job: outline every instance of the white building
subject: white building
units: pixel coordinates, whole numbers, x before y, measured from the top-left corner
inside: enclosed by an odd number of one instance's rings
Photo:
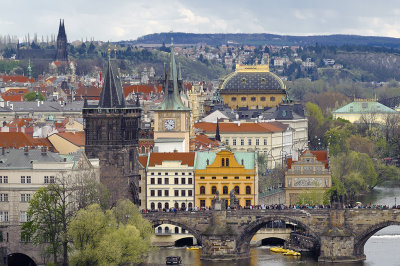
[[[185,153],[175,152],[170,153],[151,153],[148,158],[147,164],[146,191],[146,202],[147,208],[152,209],[189,208],[194,207],[194,166],[195,152],[189,152]]]

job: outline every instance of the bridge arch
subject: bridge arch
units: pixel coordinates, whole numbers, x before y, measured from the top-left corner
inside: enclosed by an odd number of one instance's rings
[[[169,224],[174,225],[180,227],[184,229],[194,236],[197,240],[197,241],[201,246],[201,232],[198,231],[188,226],[183,223],[168,219],[164,219],[162,220],[150,220],[154,227],[155,228],[160,225],[165,224]]]
[[[8,265],[11,266],[17,266],[22,265],[31,266],[35,266],[37,265],[34,259],[28,255],[24,253],[12,253],[7,255]]]
[[[314,231],[311,227],[304,223],[296,219],[287,216],[273,215],[268,215],[270,216],[265,216],[258,219],[252,222],[247,225],[242,229],[240,234],[237,239],[238,241],[236,246],[238,251],[243,252],[248,251],[250,246],[250,242],[254,235],[270,221],[280,220],[297,224],[301,227],[307,230],[307,232],[311,235],[314,240],[315,238],[315,243],[319,245],[320,243],[320,236],[316,233]]]
[[[382,229],[389,226],[396,225],[400,225],[400,221],[383,221],[385,222],[378,223],[374,225],[363,231],[355,237],[354,245],[354,249],[355,255],[364,255],[364,248],[365,244],[368,240],[371,237],[376,233]]]

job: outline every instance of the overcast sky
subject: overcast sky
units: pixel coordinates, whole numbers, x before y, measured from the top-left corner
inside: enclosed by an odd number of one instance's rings
[[[178,32],[209,33],[270,33],[290,35],[353,34],[362,35],[400,37],[400,0],[240,0],[140,0],[52,0],[1,0],[0,34],[16,35],[22,39],[24,35],[37,33],[39,37],[53,34],[57,34],[59,18],[64,18],[68,41],[94,38],[95,40],[112,41],[135,39],[146,34],[171,31]]]

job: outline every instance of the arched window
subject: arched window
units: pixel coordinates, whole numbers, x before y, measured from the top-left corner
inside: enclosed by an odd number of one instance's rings
[[[204,195],[205,193],[205,188],[206,187],[202,186],[200,188],[200,194]]]
[[[191,208],[193,208],[193,204],[191,203],[189,203],[188,206],[189,210]]]
[[[145,153],[145,147],[143,145],[141,148],[141,153]]]
[[[154,210],[155,208],[155,203],[153,201],[151,204],[151,210]]]
[[[184,202],[181,204],[181,208],[184,209],[186,208],[186,206]]]
[[[222,163],[221,161],[222,166],[225,166],[225,160],[226,159],[222,158]]]
[[[179,227],[175,227],[174,232],[176,233],[174,234],[179,234]]]
[[[153,146],[150,146],[150,151],[152,154],[153,150]]]
[[[251,194],[251,187],[250,186],[246,186],[246,194]]]
[[[162,227],[160,226],[157,228],[158,234],[161,234],[162,232]]]
[[[169,209],[169,203],[167,201],[165,204],[165,209]]]
[[[162,203],[159,202],[157,206],[158,206],[158,209],[162,209]]]
[[[226,158],[226,166],[229,166],[229,158]]]
[[[179,209],[179,205],[176,201],[174,207],[175,205],[175,209]]]
[[[212,194],[216,194],[217,189],[216,186],[212,186]]]
[[[167,235],[169,232],[169,227],[168,226],[166,227],[165,228],[164,230]]]
[[[223,188],[223,194],[228,194],[228,188],[229,187],[225,186]]]
[[[240,191],[239,186],[235,186],[234,189],[236,194],[239,195],[240,193]]]

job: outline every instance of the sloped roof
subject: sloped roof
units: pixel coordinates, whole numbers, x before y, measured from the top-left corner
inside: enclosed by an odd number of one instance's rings
[[[0,78],[3,79],[3,82],[16,82],[21,83],[34,82],[34,80],[33,78],[29,79],[28,77],[20,75],[0,75]]]
[[[372,101],[357,101],[350,103],[332,112],[335,113],[396,113],[396,111],[378,102]]]
[[[36,146],[43,146],[52,147],[52,145],[47,141],[41,138],[37,139],[35,139],[22,132],[0,132],[0,147],[11,148],[19,148],[27,146],[29,147]]]
[[[328,154],[326,150],[322,150],[314,151],[310,150],[306,150],[299,156],[301,157],[307,153],[308,152],[309,152],[315,156],[317,161],[322,162],[325,164],[325,168],[328,169],[329,167]],[[288,170],[289,169],[291,169],[292,164],[299,161],[293,161],[292,158],[288,158],[287,161]]]
[[[195,166],[194,165],[195,153],[193,152],[174,152],[170,153],[151,153],[150,156],[148,164],[149,168],[150,166],[161,165],[163,161],[181,161],[181,165]]]
[[[211,165],[214,161],[218,152],[203,152],[199,151],[201,152],[196,152],[196,156],[195,169],[198,170],[202,170],[206,169],[207,165],[207,158],[209,161],[209,165]],[[242,159],[244,164],[244,168],[248,170],[253,170],[255,167],[255,156],[254,152],[234,152],[234,157],[236,161],[240,164],[241,164]]]
[[[215,148],[220,146],[220,143],[217,141],[213,140],[209,138],[205,135],[199,134],[201,135],[196,135],[195,139],[190,140],[192,145],[193,144],[194,144],[196,149],[194,150],[198,151],[201,150],[205,150]]]
[[[128,93],[134,93],[138,92],[140,93],[149,94],[152,92],[157,93],[161,93],[162,91],[162,86],[144,85],[131,85],[129,86],[124,86],[123,88],[125,97],[126,97],[130,94]]]
[[[285,130],[283,125],[278,127],[277,124],[267,123],[225,123],[221,122],[219,125],[220,133],[231,133],[236,132],[240,133],[253,132],[281,132]],[[202,130],[207,133],[211,132],[215,133],[216,129],[216,123],[200,122],[195,124],[195,127]],[[280,124],[282,123],[276,122]]]
[[[44,156],[40,149],[35,149],[29,150],[27,155],[24,154],[24,149],[11,149],[6,151],[5,155],[0,154],[0,169],[32,169],[32,161],[43,162],[62,162],[65,160],[58,153],[54,153],[49,151],[48,150]]]
[[[81,131],[77,132],[69,132],[57,133],[55,134],[65,139],[73,144],[77,146],[85,146],[85,133],[84,131]]]
[[[142,167],[146,168],[147,166],[148,156],[139,156],[139,162],[142,166]]]

